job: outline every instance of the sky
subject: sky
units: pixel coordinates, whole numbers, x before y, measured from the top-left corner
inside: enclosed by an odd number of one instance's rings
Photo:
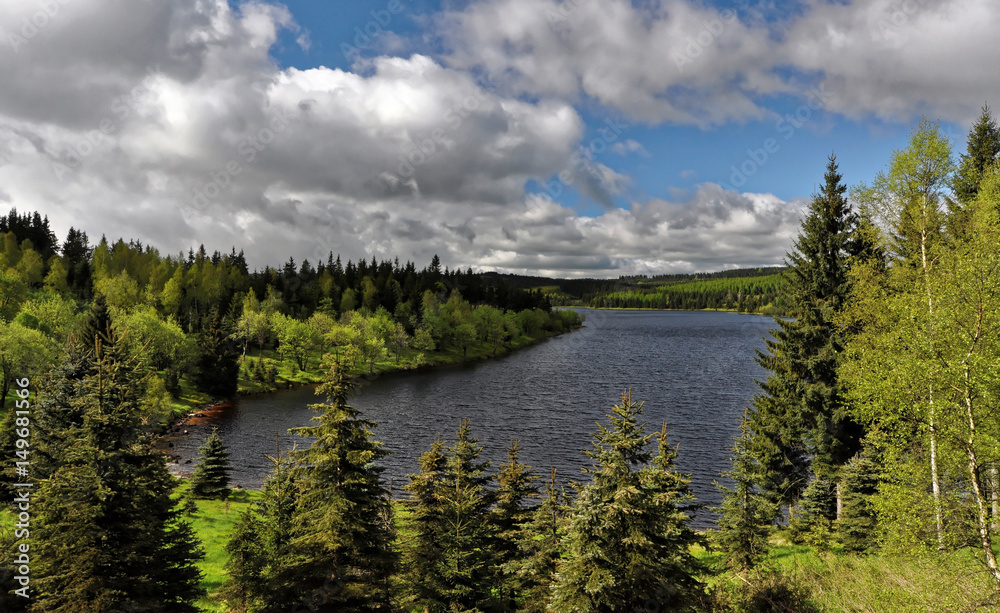
[[[436,253],[445,266],[548,276],[609,278],[778,265],[792,244],[807,203],[820,186],[828,156],[835,152],[847,186],[872,181],[922,116],[940,121],[957,155],[965,150],[967,132],[983,104],[1000,100],[1000,47],[995,42],[1000,6],[996,0],[293,0],[287,2],[188,0],[4,0],[0,5],[0,210],[39,211],[62,239],[72,225],[98,238],[137,240],[172,255],[202,244],[210,251],[244,250],[251,267],[325,259],[330,251],[346,259],[398,257],[425,266]]]

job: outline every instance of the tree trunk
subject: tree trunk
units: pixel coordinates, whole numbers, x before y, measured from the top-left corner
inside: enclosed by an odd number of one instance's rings
[[[936,527],[936,533],[939,549],[944,549],[943,530],[940,484],[937,467],[937,436],[935,424],[935,410],[933,396],[933,386],[929,386],[929,395],[928,399],[929,411],[930,458],[933,496],[934,500]],[[921,231],[921,261],[924,277],[928,308],[928,324],[929,346],[930,353],[933,354],[934,348],[934,333],[931,319],[934,313],[929,273],[929,265],[927,253],[927,201],[925,196],[923,202],[922,213],[924,217],[924,225]]]
[[[994,532],[1000,531],[1000,470],[995,466],[990,469],[991,477],[991,484],[992,516],[993,520],[991,528]]]
[[[988,521],[986,501],[980,481],[980,467],[977,459],[975,447],[975,437],[976,425],[971,398],[967,390],[965,400],[969,429],[969,435],[966,450],[968,461],[968,467],[974,498],[976,503],[977,519],[981,543],[989,570],[995,581],[1000,585],[1000,567],[992,547],[990,530]],[[966,368],[966,378],[968,378],[968,368]]]
[[[939,549],[944,550],[943,529],[943,524],[941,500],[940,485],[937,464],[937,445],[935,419],[933,400],[931,398],[930,407],[930,462],[936,525],[936,533]]]
[[[843,507],[842,486],[841,482],[836,483],[836,518],[838,521],[841,519]]]

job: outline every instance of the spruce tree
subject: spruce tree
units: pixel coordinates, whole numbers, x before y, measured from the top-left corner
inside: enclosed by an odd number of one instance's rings
[[[217,308],[213,308],[208,319],[208,326],[199,336],[199,355],[195,380],[198,389],[214,397],[221,398],[230,398],[236,395],[238,387],[239,367],[239,354],[234,343],[230,341],[229,336],[223,325],[221,314]]]
[[[237,613],[251,613],[261,610],[265,591],[266,552],[263,537],[264,526],[254,509],[250,508],[242,513],[226,545],[226,551],[230,555],[225,565],[227,578],[221,589],[222,598],[227,602],[230,611]]]
[[[510,585],[521,604],[518,610],[527,613],[542,613],[546,611],[550,599],[557,563],[561,556],[561,528],[566,512],[565,493],[556,486],[556,471],[553,467],[550,480],[546,482],[545,494],[541,504],[534,508],[527,520],[518,527],[518,553],[503,563],[502,567]]]
[[[762,494],[756,484],[761,465],[753,455],[747,421],[745,416],[741,423],[741,434],[733,444],[732,469],[722,474],[734,483],[731,488],[716,484],[723,494],[722,505],[714,510],[720,514],[716,540],[721,547],[728,565],[737,570],[748,570],[753,568],[767,551],[770,529],[778,514],[777,505]]]
[[[688,524],[690,507],[693,500],[687,476],[678,473],[674,467],[676,452],[668,445],[665,426],[658,437],[658,453],[654,457],[647,447],[653,435],[645,433],[638,419],[642,412],[642,404],[633,401],[629,390],[610,413],[611,429],[600,425],[593,444],[595,449],[587,452],[594,464],[585,470],[592,482],[578,487],[578,495],[572,507],[563,546],[566,557],[559,563],[550,610],[559,613],[582,611],[605,613],[636,610],[692,611],[703,589],[695,574],[703,570],[688,548],[700,540]]]
[[[957,206],[958,211],[965,213],[969,204],[975,199],[979,192],[980,184],[990,166],[995,162],[1000,152],[1000,129],[993,117],[988,105],[983,105],[979,119],[971,129],[967,139],[967,152],[962,155],[957,171],[953,179],[953,191],[958,201]],[[968,222],[964,214],[963,219]]]
[[[768,354],[758,354],[758,362],[771,372],[762,386],[764,393],[755,397],[750,411],[748,429],[756,440],[747,444],[757,450],[763,469],[758,485],[769,493],[773,501],[791,505],[807,485],[809,471],[827,481],[835,481],[840,467],[859,450],[863,429],[847,412],[837,371],[839,356],[845,344],[844,331],[836,322],[850,291],[848,277],[851,249],[855,244],[854,219],[844,195],[845,190],[835,157],[831,155],[826,169],[824,187],[813,199],[793,249],[786,257],[786,299],[796,319],[775,318],[774,340],[767,343]]]
[[[372,439],[376,423],[364,418],[346,402],[350,386],[339,363],[332,362],[325,383],[317,390],[327,396],[328,403],[311,406],[323,414],[315,419],[319,425],[296,429],[297,434],[317,438],[311,447],[302,452],[297,505],[294,511],[290,561],[287,572],[300,594],[317,595],[313,600],[314,610],[344,613],[392,610],[388,578],[396,571],[397,559],[393,546],[395,535],[389,494],[379,480],[383,469],[378,463],[387,455],[382,444]]]
[[[507,448],[507,462],[501,465],[496,478],[497,483],[496,502],[490,514],[495,534],[494,551],[498,564],[509,568],[518,562],[522,552],[519,547],[522,538],[521,525],[530,518],[532,509],[525,506],[539,496],[535,482],[538,478],[532,473],[531,468],[519,462],[520,442],[512,439]],[[515,610],[516,585],[509,573],[504,571],[498,565],[495,580],[500,610],[507,611]]]
[[[866,448],[847,463],[842,473],[843,505],[837,528],[844,550],[855,552],[862,552],[872,548],[875,540],[876,516],[873,499],[878,490],[878,481],[881,470],[870,449]]]
[[[194,497],[226,499],[230,492],[229,483],[230,475],[229,454],[227,448],[222,441],[217,428],[213,428],[212,433],[199,451],[199,462],[192,475],[190,487]]]
[[[83,611],[98,613],[127,610],[195,613],[194,600],[203,593],[195,562],[201,555],[195,536],[171,496],[175,486],[162,454],[151,450],[151,438],[139,419],[139,374],[119,354],[114,334],[109,332],[106,343],[96,338],[93,363],[71,403],[76,403],[84,419],[80,427],[65,434],[68,442],[53,473],[40,482],[36,510],[38,564],[33,569],[39,594],[34,606],[40,610],[57,613]]]
[[[443,529],[440,535],[443,558],[442,562],[444,593],[450,609],[454,611],[482,611],[497,606],[491,589],[496,559],[492,544],[495,540],[493,527],[488,520],[488,512],[495,499],[490,486],[493,479],[487,472],[491,462],[478,460],[483,448],[472,434],[470,421],[462,420],[454,443],[448,448],[442,489],[440,495]]]
[[[444,557],[442,538],[441,534],[444,530],[442,502],[444,474],[447,461],[444,443],[439,436],[432,444],[431,449],[423,453],[419,460],[419,473],[409,476],[409,482],[404,488],[410,497],[404,503],[409,515],[409,537],[403,542],[403,575],[404,605],[420,607],[429,613],[441,613],[448,610],[442,566]]]

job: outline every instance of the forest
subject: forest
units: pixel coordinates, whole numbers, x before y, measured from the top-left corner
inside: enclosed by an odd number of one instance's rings
[[[247,274],[240,254],[162,258],[141,245],[102,242],[81,260],[70,255],[87,240],[78,234],[58,249],[42,235],[46,220],[14,214],[5,221],[4,327],[43,349],[9,358],[6,369],[33,364],[30,463],[37,489],[31,493],[31,601],[16,596],[18,568],[10,555],[0,568],[3,611],[228,611],[569,612],[660,611],[977,611],[995,607],[1000,597],[1000,570],[994,548],[1000,524],[1000,376],[1000,129],[985,106],[957,160],[938,123],[923,119],[874,180],[848,188],[832,153],[781,274],[681,281],[707,294],[774,291],[791,317],[775,316],[772,336],[757,357],[767,374],[741,421],[730,468],[717,483],[723,495],[715,529],[699,532],[690,527],[697,505],[665,425],[644,423],[641,396],[626,389],[593,433],[582,480],[564,488],[556,477],[520,463],[518,441],[509,442],[506,461],[495,467],[480,457],[483,447],[466,420],[448,440],[440,437],[425,450],[401,497],[393,497],[380,478],[385,451],[374,423],[349,405],[353,374],[443,348],[456,356],[504,349],[515,337],[559,331],[580,324],[571,312],[548,309],[544,294],[475,281],[475,275],[395,264],[296,266]],[[234,393],[264,358],[281,355],[285,368],[319,368],[323,397],[312,425],[297,430],[313,443],[269,458],[274,468],[260,492],[230,490],[227,446],[216,433],[205,442],[192,479],[175,480],[151,445],[150,388],[193,385],[214,396]],[[143,317],[196,342],[187,367],[171,375],[179,360],[144,332]],[[0,436],[4,457],[14,457],[20,423],[9,409]],[[0,549],[12,553],[19,542],[13,511],[5,514]],[[297,348],[294,321],[322,338],[314,353]],[[392,328],[404,339],[399,345],[367,330]],[[380,349],[372,362],[362,339],[378,336]],[[256,336],[255,317],[269,321],[265,336]],[[670,301],[667,282],[651,294]],[[6,500],[17,494],[16,482],[7,480]]]
[[[597,308],[698,310],[704,309],[733,311],[769,315],[789,315],[782,292],[784,267],[759,267],[704,273],[671,274],[652,276],[623,276],[613,280],[601,279],[553,279],[515,275],[487,274],[503,281],[513,287],[543,291],[553,305],[583,306]]]

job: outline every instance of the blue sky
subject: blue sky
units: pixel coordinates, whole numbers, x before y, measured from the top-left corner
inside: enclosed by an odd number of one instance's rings
[[[209,250],[245,249],[254,267],[339,253],[345,258],[398,257],[422,264],[438,253],[446,265],[541,275],[613,277],[779,264],[796,234],[805,204],[822,178],[827,156],[835,151],[847,185],[872,180],[922,116],[940,120],[957,156],[964,150],[967,129],[984,102],[1000,99],[1000,48],[992,42],[1000,20],[1000,6],[992,0],[716,0],[379,0],[373,1],[165,0],[122,11],[113,0],[74,0],[45,15],[36,0],[13,0],[0,7],[0,111],[0,204],[48,214],[60,234],[74,224],[92,233],[138,239],[172,254],[203,243]]]

